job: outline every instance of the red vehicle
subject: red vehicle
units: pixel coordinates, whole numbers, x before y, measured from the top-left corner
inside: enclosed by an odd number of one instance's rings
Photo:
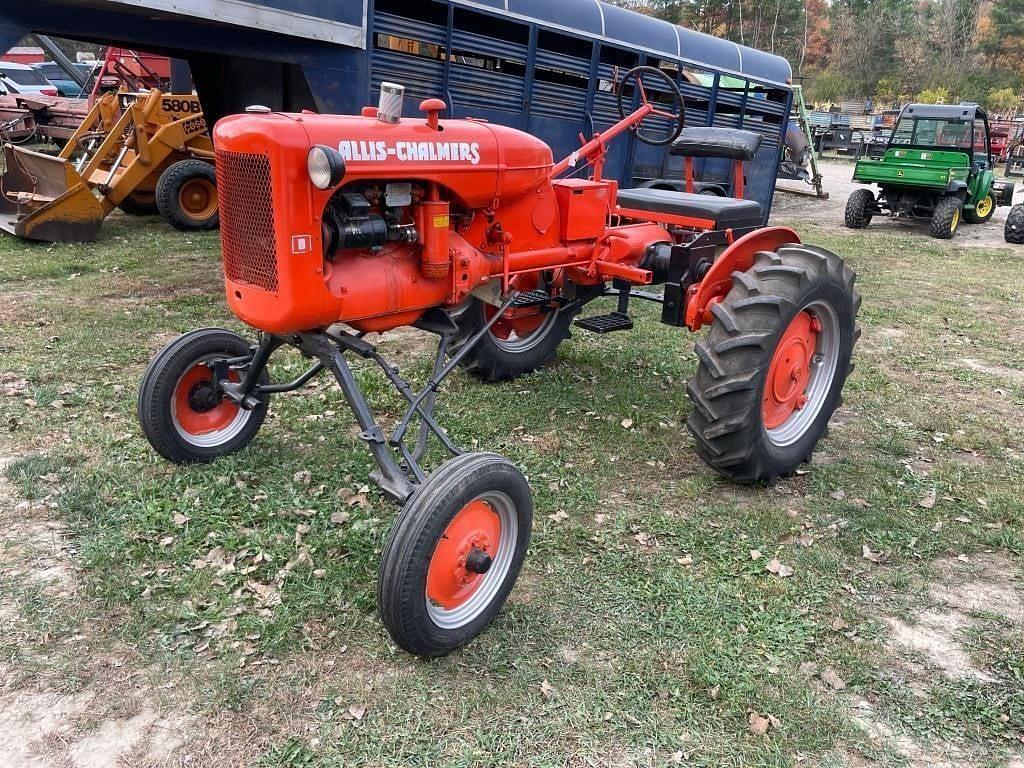
[[[839,401],[857,335],[854,275],[838,255],[802,243],[792,229],[759,227],[762,217],[758,202],[654,189],[622,190],[601,175],[608,143],[630,129],[644,142],[676,145],[683,155],[718,152],[739,162],[733,190],[742,196],[742,159],[756,151],[756,135],[683,134],[683,100],[678,88],[656,69],[638,68],[619,83],[620,122],[556,165],[548,146],[524,132],[475,120],[442,120],[443,101],[425,100],[422,119],[401,119],[400,88],[384,84],[381,105],[354,116],[256,113],[226,118],[215,129],[226,293],[232,312],[262,333],[256,345],[231,332],[210,328],[184,335],[156,355],[140,385],[139,414],[144,431],[156,451],[178,463],[209,461],[244,448],[260,429],[273,394],[298,389],[327,369],[337,378],[379,468],[373,479],[403,507],[384,551],[378,586],[379,611],[395,642],[412,653],[438,657],[467,643],[487,626],[513,587],[529,543],[533,506],[529,484],[514,463],[491,453],[461,453],[434,419],[434,398],[442,382],[459,364],[486,380],[508,379],[541,366],[555,351],[584,305],[607,296],[617,300],[615,312],[576,321],[576,326],[598,333],[628,329],[630,300],[660,301],[665,323],[711,331],[697,346],[698,370],[687,389],[695,405],[688,422],[700,455],[721,474],[739,482],[771,482],[808,460]],[[363,336],[409,325],[439,336],[437,357],[428,384],[417,393]],[[410,405],[390,436],[376,421],[346,360],[351,355],[375,361]],[[266,363],[276,348],[295,346],[315,361],[306,373],[290,383],[270,383]],[[429,476],[420,463],[432,434],[455,456]],[[664,79],[674,106],[649,103],[643,78]],[[655,282],[665,285],[663,296],[640,289]]]

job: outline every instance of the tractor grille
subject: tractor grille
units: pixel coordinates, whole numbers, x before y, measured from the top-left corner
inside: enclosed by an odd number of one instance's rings
[[[220,222],[224,271],[227,278],[235,282],[243,282],[266,291],[276,292],[278,288],[278,276],[273,202],[271,188],[270,161],[262,155],[221,151],[217,153],[216,166],[220,214]]]

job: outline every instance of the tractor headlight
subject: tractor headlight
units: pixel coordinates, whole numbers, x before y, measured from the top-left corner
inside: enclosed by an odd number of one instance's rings
[[[308,174],[313,185],[319,189],[324,190],[336,187],[344,178],[346,171],[345,160],[337,150],[323,145],[317,145],[310,149],[307,159]]]

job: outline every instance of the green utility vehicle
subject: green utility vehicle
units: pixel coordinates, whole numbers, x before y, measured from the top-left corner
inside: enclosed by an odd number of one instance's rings
[[[870,189],[858,189],[849,196],[845,212],[845,226],[857,229],[866,227],[874,216],[904,217],[930,221],[930,231],[935,238],[952,238],[963,219],[971,223],[983,223],[991,218],[997,205],[1011,205],[1014,188],[1013,182],[995,180],[987,117],[982,108],[974,104],[948,105],[909,104],[901,112],[882,159],[861,159],[856,165],[853,180],[865,184],[875,184],[880,188],[877,198]]]

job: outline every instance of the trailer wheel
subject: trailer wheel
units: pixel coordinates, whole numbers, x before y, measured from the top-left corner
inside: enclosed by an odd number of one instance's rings
[[[156,201],[156,196],[154,191],[146,191],[136,190],[128,195],[118,204],[118,208],[126,214],[140,216],[153,215],[158,213],[158,207]]]
[[[161,456],[177,464],[202,463],[237,452],[249,444],[260,429],[267,412],[267,399],[253,410],[246,410],[227,400],[213,389],[211,365],[215,360],[243,357],[250,355],[250,345],[242,336],[223,329],[202,329],[184,335],[169,344],[155,356],[146,371],[140,384],[137,413],[143,432],[150,444]],[[259,382],[268,383],[268,375],[264,369]],[[241,380],[237,371],[231,371],[231,381]]]
[[[219,216],[215,169],[213,165],[201,160],[187,159],[176,162],[166,169],[160,177],[157,187],[156,199],[160,214],[171,226],[183,231],[204,231],[216,229],[219,225]]]
[[[534,508],[528,482],[515,465],[501,456],[485,452],[458,455],[440,467],[407,501],[391,533],[382,557],[377,593],[381,619],[393,639],[402,649],[419,656],[440,657],[466,645],[485,629],[504,604],[518,576],[529,542]]]
[[[984,223],[990,220],[995,212],[996,206],[993,195],[990,191],[986,196],[976,201],[974,209],[970,210],[964,209],[963,215],[967,222],[973,224]]]
[[[1013,244],[1024,244],[1024,205],[1018,205],[1011,208],[1006,220],[1004,230],[1004,238],[1006,242]]]
[[[742,483],[771,482],[788,475],[811,456],[841,400],[841,392],[851,368],[852,350],[859,333],[854,322],[862,300],[854,288],[855,275],[839,256],[824,249],[805,245],[786,245],[777,252],[758,252],[752,269],[735,275],[731,292],[711,309],[715,319],[706,340],[695,345],[700,366],[686,389],[694,407],[687,421],[699,454],[712,468],[731,480]]]
[[[956,197],[947,196],[940,198],[935,207],[930,223],[930,231],[932,236],[939,239],[951,239],[958,230],[962,215],[962,201]]]
[[[542,367],[553,358],[560,344],[571,336],[570,329],[575,313],[563,311],[556,303],[546,306],[517,311],[513,316],[500,319],[463,360],[462,364],[469,372],[486,381],[499,381],[512,380]],[[458,352],[493,316],[496,308],[476,298],[472,298],[456,320],[460,330],[452,345],[452,354]],[[523,275],[527,282],[515,286],[522,292],[536,290],[540,283],[535,275]]]
[[[863,229],[869,225],[873,216],[872,212],[875,204],[875,198],[873,192],[868,189],[857,189],[849,196],[845,210],[845,224],[848,228],[857,229]]]

